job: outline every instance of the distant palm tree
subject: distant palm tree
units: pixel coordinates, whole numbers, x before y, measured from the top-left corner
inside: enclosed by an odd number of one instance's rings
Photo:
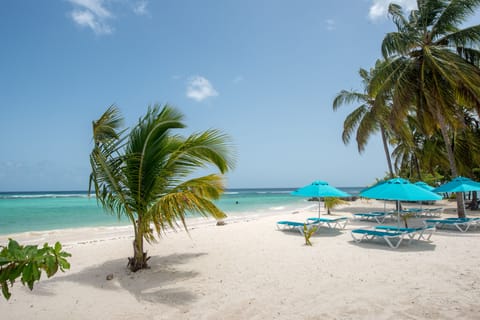
[[[473,14],[480,4],[480,0],[417,0],[418,10],[412,10],[408,17],[404,16],[401,7],[395,4],[390,4],[389,13],[397,28],[396,32],[387,33],[382,44],[382,53],[387,62],[375,75],[372,79],[370,87],[372,94],[381,95],[392,92],[392,124],[400,124],[411,111],[413,107],[423,132],[428,135],[439,128],[443,137],[452,174],[455,178],[458,173],[449,132],[465,125],[461,106],[478,111],[480,107],[480,53],[478,45],[480,41],[480,24],[462,29],[460,27],[467,17]],[[458,192],[457,197],[458,216],[463,218],[465,215],[462,195]]]
[[[217,130],[209,130],[185,137],[173,133],[174,130],[184,128],[183,115],[172,107],[166,105],[161,108],[155,104],[129,133],[125,130],[119,130],[122,120],[118,109],[112,105],[98,120],[93,122],[93,135],[94,147],[90,156],[92,170],[89,189],[94,188],[97,199],[107,211],[129,219],[134,228],[133,258],[129,258],[129,268],[134,271],[147,267],[147,262],[149,258],[144,250],[144,239],[149,242],[155,242],[154,229],[159,236],[167,228],[178,228],[181,224],[187,230],[185,216],[187,212],[198,213],[205,216],[210,215],[218,219],[225,217],[224,213],[210,201],[219,198],[225,188],[221,175],[213,174],[194,178],[190,177],[199,167],[214,166],[223,174],[233,167],[233,159],[228,137]]]
[[[382,140],[390,177],[393,178],[394,174],[390,153],[388,147],[389,125],[387,121],[388,107],[385,105],[386,99],[379,96],[369,94],[369,87],[370,81],[375,72],[373,68],[369,71],[362,68],[358,71],[364,87],[364,92],[351,91],[343,90],[337,94],[333,102],[333,110],[336,111],[341,105],[355,103],[361,103],[358,107],[348,115],[344,121],[344,129],[342,135],[342,139],[345,144],[349,143],[353,133],[356,131],[356,139],[359,153],[363,152],[370,136],[378,132],[381,134]],[[377,61],[376,66],[382,65],[380,61]]]

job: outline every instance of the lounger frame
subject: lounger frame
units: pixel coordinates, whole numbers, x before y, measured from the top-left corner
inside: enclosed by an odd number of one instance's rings
[[[312,223],[321,225],[325,225],[329,228],[334,229],[334,228],[341,229],[345,229],[346,226],[348,222],[348,218],[346,217],[329,218],[323,217],[318,218],[312,217],[311,218],[307,218],[307,223]]]
[[[378,226],[374,229],[379,230],[392,232],[404,232],[407,236],[408,234],[409,238],[413,240],[417,236],[417,240],[430,240],[431,237],[433,233],[436,229],[435,227],[430,225],[427,225],[422,227],[408,228],[392,226]]]
[[[463,233],[468,231],[470,227],[476,228],[480,223],[480,218],[447,218],[445,219],[428,219],[424,221],[425,225],[433,225],[438,228],[442,228],[446,226],[452,226],[456,227],[459,231]]]
[[[353,239],[357,244],[365,240],[383,239],[387,243],[390,248],[394,249],[398,248],[407,233],[403,232],[393,232],[377,230],[369,229],[355,229],[351,231],[351,235]],[[355,234],[361,235],[361,237],[356,237]],[[410,237],[409,241],[410,243],[412,239]]]
[[[380,224],[384,222],[387,217],[391,217],[392,213],[393,212],[370,212],[366,213],[353,213],[354,219],[373,221]]]

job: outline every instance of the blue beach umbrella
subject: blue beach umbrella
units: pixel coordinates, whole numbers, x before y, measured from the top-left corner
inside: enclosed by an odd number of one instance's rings
[[[368,198],[384,200],[409,201],[417,201],[440,200],[442,199],[442,197],[417,185],[411,183],[407,180],[400,178],[395,178],[377,184],[372,187],[365,189],[360,192],[360,196]]]
[[[292,192],[291,195],[297,196],[308,197],[319,197],[317,198],[326,197],[350,197],[351,195],[336,188],[329,185],[326,181],[317,180],[308,185],[298,189]],[[319,209],[318,213],[320,218],[320,210],[321,206],[319,200]]]
[[[377,184],[360,192],[360,196],[368,198],[384,200],[407,201],[417,201],[440,200],[443,198],[437,194],[411,183],[407,180],[400,178],[394,178]],[[400,214],[398,211],[398,219]]]
[[[480,183],[477,182],[465,177],[460,176],[455,178],[449,182],[440,186],[439,187],[434,189],[433,192],[439,192],[437,193],[446,192],[461,192],[463,193],[473,191],[480,191]],[[464,210],[465,212],[465,208],[464,206]]]
[[[461,192],[480,191],[480,183],[477,182],[465,177],[460,176],[455,178],[449,182],[440,186],[439,187],[434,189],[433,192]]]
[[[429,191],[431,191],[435,188],[422,181],[419,181],[415,183],[414,184]]]

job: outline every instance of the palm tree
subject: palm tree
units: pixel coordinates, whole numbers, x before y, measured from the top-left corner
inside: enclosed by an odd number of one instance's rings
[[[445,144],[452,176],[457,177],[458,173],[449,133],[453,130],[462,127],[464,123],[460,105],[478,112],[480,108],[480,52],[477,47],[480,40],[480,25],[460,29],[460,25],[471,15],[480,4],[480,0],[417,0],[418,10],[412,10],[408,17],[404,16],[401,7],[395,4],[390,4],[389,13],[397,28],[396,32],[387,33],[382,44],[382,52],[386,62],[382,69],[378,71],[372,79],[370,87],[371,94],[382,95],[392,92],[392,125],[401,124],[413,108],[424,133],[430,135],[438,128],[441,132]],[[465,217],[462,194],[457,193],[458,217]]]
[[[233,167],[233,159],[228,137],[217,130],[209,130],[184,137],[173,133],[174,130],[184,128],[183,115],[173,107],[166,105],[161,108],[157,105],[149,108],[147,113],[129,133],[119,129],[123,119],[115,106],[110,107],[98,120],[93,122],[93,135],[94,147],[90,156],[92,172],[90,178],[89,193],[93,186],[97,199],[108,212],[129,218],[134,230],[133,258],[129,258],[129,267],[133,272],[146,267],[149,258],[144,250],[144,240],[150,243],[156,241],[154,230],[159,237],[168,227],[175,229],[182,226],[187,230],[185,216],[187,212],[198,213],[204,216],[210,215],[218,219],[225,217],[224,213],[213,204],[212,200],[218,199],[225,187],[221,175],[215,174],[192,178],[192,173],[200,167],[214,166],[223,174]]]
[[[353,133],[356,129],[356,139],[359,153],[363,152],[370,136],[379,131],[381,135],[385,154],[387,161],[390,177],[393,178],[394,174],[390,154],[388,147],[388,135],[389,137],[388,124],[386,121],[388,112],[388,108],[385,104],[386,99],[377,98],[377,96],[369,94],[369,87],[370,81],[375,72],[373,68],[369,71],[362,68],[358,71],[364,87],[364,92],[342,90],[335,98],[333,102],[333,110],[335,111],[342,105],[356,102],[361,104],[355,110],[348,115],[344,121],[344,129],[342,135],[342,139],[345,144],[349,143]],[[376,66],[382,65],[380,61],[377,61]]]
[[[325,197],[324,199],[324,203],[325,207],[327,210],[327,214],[330,215],[332,209],[339,205],[345,204],[349,203],[348,202],[337,197]]]

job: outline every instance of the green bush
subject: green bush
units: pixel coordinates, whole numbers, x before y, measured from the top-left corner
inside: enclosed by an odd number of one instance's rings
[[[41,276],[42,270],[46,272],[48,278],[54,275],[59,269],[63,272],[71,267],[66,258],[71,256],[71,254],[62,250],[62,245],[57,241],[54,247],[50,247],[46,242],[40,250],[37,245],[29,245],[25,246],[19,245],[14,239],[9,239],[8,246],[0,246],[0,284],[3,295],[8,301],[11,295],[8,285],[12,286],[19,277],[23,285],[27,285],[31,291],[35,281],[39,281]]]

